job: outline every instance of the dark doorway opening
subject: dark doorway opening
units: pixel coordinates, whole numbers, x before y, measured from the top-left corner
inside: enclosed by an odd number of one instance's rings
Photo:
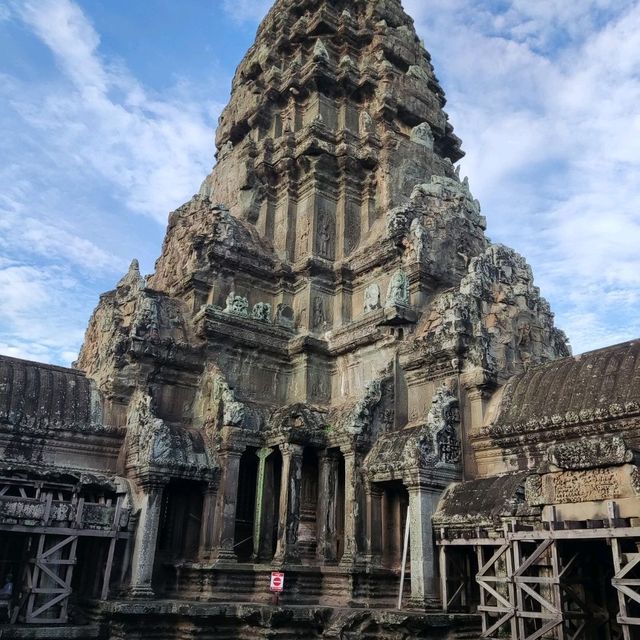
[[[255,515],[258,465],[259,461],[255,449],[250,448],[245,451],[240,460],[239,477],[237,499],[234,546],[239,563],[251,561],[253,553],[253,542]]]
[[[396,570],[400,569],[402,561],[402,554],[404,543],[404,537],[409,499],[408,491],[399,480],[383,484],[382,509],[382,564],[389,569]]]
[[[301,509],[298,541],[301,558],[307,563],[311,562],[315,559],[318,539],[317,511],[318,507],[318,488],[319,466],[317,452],[311,448],[305,448],[303,455],[301,490]]]
[[[195,560],[198,555],[202,520],[203,498],[203,486],[197,482],[180,481],[172,480],[165,488],[158,544],[160,555],[166,560]]]
[[[622,637],[622,630],[617,621],[619,606],[617,593],[611,582],[615,574],[611,546],[604,540],[569,540],[559,543],[559,551],[561,566],[561,591],[564,625],[568,637],[575,637],[584,640],[614,640]],[[630,616],[635,617],[640,616],[640,607],[636,607]],[[638,553],[634,545],[632,551]]]

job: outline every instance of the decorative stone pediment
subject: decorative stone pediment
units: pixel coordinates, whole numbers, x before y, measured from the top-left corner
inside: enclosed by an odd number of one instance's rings
[[[214,469],[209,458],[201,432],[170,425],[154,415],[153,400],[149,395],[139,390],[134,393],[130,403],[127,418],[127,464],[133,466],[137,474],[149,470],[168,469],[177,474],[202,474]]]

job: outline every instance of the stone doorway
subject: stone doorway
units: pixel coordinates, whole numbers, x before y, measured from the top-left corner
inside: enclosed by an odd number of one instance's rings
[[[234,549],[239,563],[251,561],[254,550],[254,529],[256,505],[256,493],[258,469],[258,459],[255,449],[248,448],[240,459],[238,482],[237,503],[234,542]]]
[[[345,462],[343,454],[339,451],[335,453],[337,460],[337,471],[336,500],[336,514],[335,519],[336,523],[335,536],[335,558],[338,563],[342,560],[345,549],[345,484],[346,480],[345,467]]]
[[[203,498],[203,488],[200,483],[186,481],[172,480],[167,486],[163,495],[163,504],[158,542],[159,554],[164,561],[187,560],[195,560],[198,555],[202,520]]]
[[[264,468],[264,477],[260,487],[260,479],[257,480],[256,518],[254,518],[254,552],[253,561],[259,563],[270,563],[274,557],[277,545],[280,502],[281,482],[283,459],[279,448],[263,450]]]
[[[300,557],[305,565],[315,561],[318,537],[318,517],[319,463],[316,450],[308,446],[304,451],[303,456],[301,490],[301,506],[298,543]]]

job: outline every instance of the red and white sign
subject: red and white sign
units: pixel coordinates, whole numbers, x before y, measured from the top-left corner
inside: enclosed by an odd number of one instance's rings
[[[284,586],[285,574],[278,572],[272,572],[271,575],[270,588],[271,592],[280,593],[284,591]]]

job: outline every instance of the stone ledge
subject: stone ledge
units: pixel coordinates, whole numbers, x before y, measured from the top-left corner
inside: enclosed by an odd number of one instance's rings
[[[6,640],[86,640],[98,638],[100,629],[97,625],[81,626],[57,626],[53,625],[41,626],[0,625],[0,638]]]

